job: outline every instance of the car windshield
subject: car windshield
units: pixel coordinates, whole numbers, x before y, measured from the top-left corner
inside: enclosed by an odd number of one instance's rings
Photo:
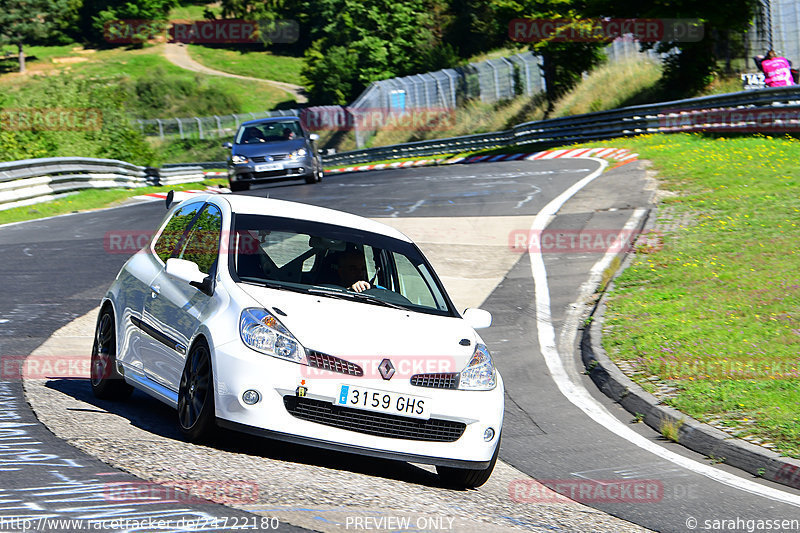
[[[289,140],[303,137],[303,130],[297,120],[286,120],[244,125],[238,131],[235,142],[237,144],[249,144]]]
[[[274,288],[302,292],[334,298],[350,299],[368,304],[396,307],[437,315],[457,316],[433,270],[416,247],[411,243],[382,235],[329,224],[261,215],[236,215],[231,240],[230,268],[234,278],[244,282],[261,284]],[[349,289],[355,282],[366,281],[371,287],[360,293]]]

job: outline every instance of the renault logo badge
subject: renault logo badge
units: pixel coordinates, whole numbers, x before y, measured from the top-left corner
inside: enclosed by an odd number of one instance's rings
[[[384,380],[390,380],[395,373],[395,367],[388,358],[384,358],[381,362],[378,367],[379,372]]]

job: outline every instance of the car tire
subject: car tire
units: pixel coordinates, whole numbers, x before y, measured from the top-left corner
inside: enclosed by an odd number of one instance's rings
[[[467,469],[450,467],[437,465],[436,469],[442,483],[449,487],[463,489],[476,488],[482,486],[490,478],[496,463],[499,454],[500,444],[500,438],[498,438],[498,442],[489,465],[486,469]]]
[[[133,391],[133,387],[124,381],[123,377],[116,370],[116,336],[114,315],[110,307],[106,306],[102,310],[98,318],[91,356],[90,375],[90,382],[95,397],[108,400],[121,400],[130,396]]]
[[[214,396],[214,385],[210,349],[205,341],[201,340],[196,342],[190,351],[180,381],[178,396],[178,422],[181,433],[191,442],[200,442],[208,440],[213,434],[216,428]]]
[[[230,186],[230,190],[233,192],[245,191],[250,189],[250,184],[248,183],[239,182],[235,181],[231,181],[229,182]]]
[[[313,172],[304,176],[305,182],[308,184],[313,184],[317,182],[317,175],[316,171],[311,171]]]

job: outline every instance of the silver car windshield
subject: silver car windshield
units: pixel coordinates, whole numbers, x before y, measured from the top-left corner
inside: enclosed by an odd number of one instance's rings
[[[285,141],[304,137],[302,129],[298,121],[294,120],[288,121],[275,121],[245,125],[242,126],[237,133],[235,144],[253,144],[267,142]]]
[[[403,308],[427,313],[454,316],[454,309],[431,267],[413,244],[386,236],[333,225],[275,217],[252,215],[236,215],[232,235],[230,268],[236,279],[244,282],[264,284],[274,288],[317,294],[330,297],[357,300],[364,303]]]

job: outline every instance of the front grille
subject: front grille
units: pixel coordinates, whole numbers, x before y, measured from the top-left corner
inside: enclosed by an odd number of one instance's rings
[[[328,402],[302,397],[288,395],[283,397],[286,410],[297,418],[325,425],[375,436],[421,441],[454,442],[460,438],[466,427],[464,423],[438,419],[423,420],[338,406]]]
[[[445,389],[458,389],[460,373],[429,373],[427,374],[417,374],[412,376],[410,381],[412,385],[423,387]]]
[[[363,376],[363,369],[358,365],[337,357],[308,349],[307,355],[307,359],[309,366],[340,373],[347,374],[353,376]]]
[[[280,161],[285,160],[289,158],[289,154],[277,154],[271,156],[271,161]],[[255,156],[250,158],[252,162],[258,163],[262,163],[267,161],[265,156]]]

